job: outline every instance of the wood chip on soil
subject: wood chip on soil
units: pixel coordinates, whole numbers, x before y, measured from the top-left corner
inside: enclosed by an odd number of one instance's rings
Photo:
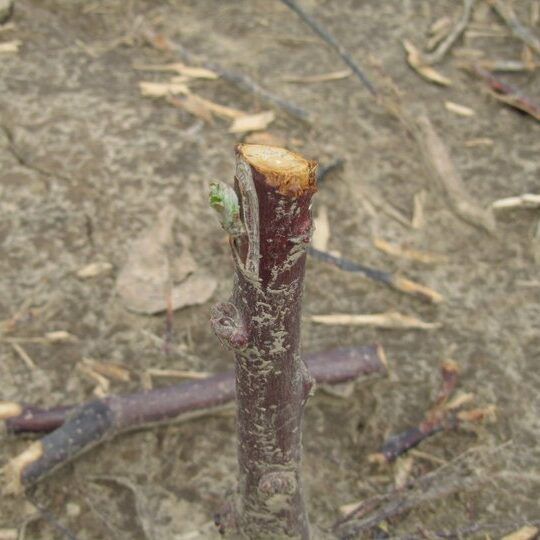
[[[187,94],[190,92],[186,84],[170,82],[160,82],[142,81],[138,83],[141,94],[146,97],[165,97],[170,95]]]
[[[275,120],[275,113],[272,111],[266,111],[261,113],[245,115],[234,119],[229,129],[229,133],[241,133],[253,131],[264,130]]]
[[[45,333],[45,339],[50,343],[73,343],[78,341],[78,338],[74,335],[66,331],[61,330],[57,331],[53,331]]]
[[[0,53],[17,53],[22,43],[20,40],[14,40],[12,41],[0,43]]]
[[[350,69],[345,69],[343,70],[335,71],[316,75],[306,76],[286,76],[282,78],[283,81],[293,83],[305,84],[325,82],[340,80],[347,78],[353,73]]]
[[[150,368],[145,371],[150,377],[161,378],[175,378],[180,379],[201,380],[210,377],[213,373],[188,370],[164,369],[154,368]]]
[[[188,66],[180,62],[174,62],[176,63],[149,65],[135,65],[134,68],[141,71],[168,72],[174,72],[189,78],[197,78],[213,80],[219,78],[218,74],[207,68]]]
[[[106,362],[96,360],[89,358],[84,358],[83,363],[91,368],[95,372],[107,378],[120,382],[128,382],[131,378],[129,370],[126,367],[116,363]]]
[[[497,200],[492,203],[492,208],[495,210],[522,209],[531,209],[540,208],[540,194],[524,194],[522,195],[513,197],[505,198]]]
[[[452,81],[428,65],[423,62],[421,53],[409,40],[403,40],[403,45],[407,54],[407,62],[415,71],[425,79],[436,84],[443,86],[448,86],[452,85]]]
[[[321,251],[327,251],[328,242],[330,237],[330,229],[327,209],[325,206],[321,206],[314,220],[314,229],[311,242],[313,247]]]
[[[80,268],[76,273],[77,277],[81,279],[86,279],[96,277],[100,275],[109,273],[113,267],[111,263],[103,261],[104,262],[96,262],[90,263]]]
[[[449,101],[445,101],[444,105],[447,110],[461,116],[470,117],[476,114],[474,110],[468,107]]]
[[[446,261],[446,257],[442,255],[430,252],[417,250],[390,243],[381,238],[373,238],[373,245],[381,251],[389,255],[425,264],[434,264],[441,263]]]
[[[417,329],[428,330],[440,328],[442,324],[423,321],[415,317],[402,314],[398,312],[389,312],[378,314],[340,314],[314,315],[310,317],[311,322],[328,325],[362,326],[383,328],[390,329]]]

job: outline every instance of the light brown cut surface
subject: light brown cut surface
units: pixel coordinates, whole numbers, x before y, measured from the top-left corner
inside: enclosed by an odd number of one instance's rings
[[[251,166],[266,177],[268,183],[273,187],[277,188],[281,194],[296,197],[308,190],[312,191],[316,190],[315,172],[317,166],[316,162],[307,160],[298,154],[279,147],[253,144],[242,144],[237,147],[238,151]]]
[[[21,478],[25,468],[29,465],[40,459],[44,453],[44,449],[41,441],[35,441],[19,455],[9,461],[4,467],[3,472],[5,480],[5,484],[2,495],[16,495],[21,493],[23,489]]]

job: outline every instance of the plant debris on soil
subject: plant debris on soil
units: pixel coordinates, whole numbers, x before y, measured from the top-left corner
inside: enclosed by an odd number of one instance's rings
[[[387,355],[389,376],[313,396],[305,416],[303,470],[313,538],[534,538],[540,527],[539,375],[540,347],[540,177],[539,70],[540,2],[536,0],[325,2],[321,0],[229,2],[151,2],[147,0],[15,0],[0,15],[0,401],[49,409],[178,383],[180,377],[201,378],[232,369],[232,355],[219,344],[209,325],[212,303],[227,300],[233,270],[228,246],[207,203],[210,182],[233,180],[232,150],[239,141],[281,145],[321,162],[319,191],[312,207],[319,230],[307,264],[302,336],[303,353],[381,342]],[[203,418],[126,433],[89,451],[20,497],[0,496],[0,538],[156,539],[220,538],[211,518],[236,482],[235,415],[222,411]],[[441,390],[439,366],[450,357],[460,364],[459,393],[449,399],[450,386]],[[32,444],[19,436],[0,434],[0,468]],[[420,444],[391,459],[374,459],[404,434]]]

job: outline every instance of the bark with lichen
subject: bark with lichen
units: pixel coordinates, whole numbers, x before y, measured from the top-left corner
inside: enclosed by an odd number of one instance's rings
[[[219,304],[212,311],[212,325],[219,339],[235,350],[236,362],[239,485],[233,511],[235,526],[242,535],[248,538],[309,538],[309,526],[304,502],[300,472],[302,444],[302,424],[303,410],[314,383],[300,356],[300,320],[306,252],[311,237],[312,223],[310,210],[311,198],[315,191],[315,164],[294,153],[279,148],[257,145],[238,145],[236,155],[235,193],[229,192],[222,203],[214,198],[213,206],[220,211],[221,221],[230,235],[230,244],[235,265],[234,287],[230,302]]]

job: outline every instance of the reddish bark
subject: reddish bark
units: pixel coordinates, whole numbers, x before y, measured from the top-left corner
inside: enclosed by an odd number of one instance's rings
[[[212,320],[215,333],[236,352],[236,372],[239,481],[235,523],[247,538],[309,538],[309,526],[304,504],[300,474],[302,423],[303,409],[313,387],[313,380],[299,355],[301,303],[306,255],[312,232],[310,204],[315,188],[315,164],[283,149],[258,145],[240,145],[237,149],[235,188],[240,204],[241,219],[246,232],[230,239],[235,265],[235,278],[231,302],[216,306]]]
[[[127,407],[132,407],[134,412],[128,414],[121,412],[119,416],[123,419],[121,425],[117,419],[114,423],[114,431],[108,434],[109,439],[124,430],[140,429],[156,423],[178,422],[183,419],[201,415],[211,414],[221,406],[229,404],[235,399],[234,372],[229,371],[201,381],[185,382],[167,387],[145,390],[124,396],[112,395],[101,400],[118,413]],[[380,344],[371,346],[339,348],[306,355],[305,361],[310,373],[319,385],[332,385],[354,381],[373,374],[382,374],[386,372],[386,362],[384,352]],[[47,408],[13,402],[0,402],[0,420],[4,421],[6,431],[10,434],[45,434],[60,428],[65,421],[74,417],[85,405],[66,405]]]

